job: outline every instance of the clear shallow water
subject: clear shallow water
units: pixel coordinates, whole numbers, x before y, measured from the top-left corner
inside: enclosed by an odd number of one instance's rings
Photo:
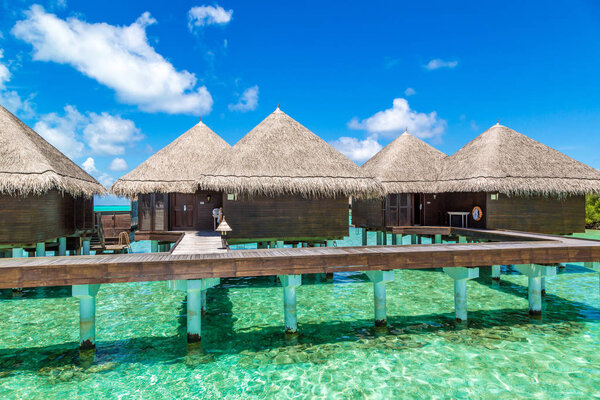
[[[300,336],[289,341],[283,333],[283,310],[282,289],[269,278],[229,279],[208,292],[208,313],[203,319],[203,349],[187,347],[185,331],[185,293],[168,290],[164,282],[102,285],[97,300],[97,350],[95,354],[78,352],[78,303],[67,288],[26,289],[21,299],[13,299],[10,291],[0,291],[0,398],[121,398],[144,399],[195,398],[215,399],[324,398],[355,399],[398,398],[598,398],[600,394],[600,299],[598,274],[572,265],[548,281],[542,320],[531,319],[527,314],[527,278],[505,268],[500,286],[490,281],[488,269],[481,269],[481,278],[468,282],[469,322],[463,325],[453,321],[453,281],[439,270],[399,271],[387,288],[389,331],[374,330],[372,286],[362,274],[336,274],[333,283],[320,283],[312,276],[303,277],[304,284],[297,290]],[[351,238],[337,245],[359,244],[360,237],[354,229]],[[149,249],[148,243],[135,243],[134,251]]]

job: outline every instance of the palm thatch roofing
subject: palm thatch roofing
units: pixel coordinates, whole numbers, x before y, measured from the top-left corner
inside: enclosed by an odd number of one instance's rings
[[[5,108],[0,105],[0,194],[15,196],[40,195],[52,190],[56,190],[76,197],[81,196],[90,197],[96,194],[106,194],[106,189],[92,177],[83,170]]]
[[[139,194],[154,193],[194,193],[200,188],[202,179],[205,174],[213,173],[216,164],[231,146],[201,121],[133,170],[119,179],[111,186],[110,191],[119,196],[134,198]]]
[[[446,159],[439,176],[437,188],[439,192],[496,192],[512,195],[533,195],[554,196],[577,195],[589,193],[600,193],[600,171],[573,159],[562,153],[498,123],[470,142],[453,155]]]
[[[273,196],[280,195],[299,195],[305,197],[346,197],[350,196],[365,197],[382,195],[382,185],[364,173],[360,167],[309,130],[283,112],[278,108],[252,130],[230,149],[213,176],[206,176],[206,184],[211,188],[240,194]]]
[[[362,168],[369,176],[373,176],[382,183],[386,193],[436,193],[437,178],[442,162],[446,155],[418,138],[410,134],[406,131],[381,150],[365,163]]]

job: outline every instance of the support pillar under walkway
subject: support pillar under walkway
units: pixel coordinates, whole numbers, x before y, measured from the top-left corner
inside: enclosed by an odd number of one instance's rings
[[[72,285],[72,296],[79,299],[80,323],[80,349],[94,349],[96,341],[95,336],[95,314],[96,296],[100,288],[100,284],[86,284],[82,285]]]
[[[58,256],[66,256],[66,252],[67,238],[65,237],[61,237],[59,238],[58,239]]]
[[[185,288],[187,291],[187,341],[190,343],[201,341],[201,325],[203,302],[206,303],[206,290],[220,284],[220,278],[207,278],[205,279],[201,279],[182,281],[171,281],[170,286],[175,289],[182,289],[185,282]]]
[[[500,281],[501,273],[501,265],[492,265],[492,273],[491,275],[493,280],[498,281]]]
[[[374,307],[375,327],[384,327],[387,325],[386,304],[386,283],[394,280],[394,270],[386,271],[375,271],[365,271],[365,273],[369,279],[373,282],[374,296]]]
[[[284,300],[284,312],[285,334],[293,334],[297,333],[297,311],[296,288],[300,286],[302,281],[302,275],[278,275],[283,288]]]
[[[529,315],[541,315],[542,307],[542,303],[541,299],[542,295],[542,279],[546,277],[556,276],[556,266],[547,266],[535,264],[523,264],[514,266],[521,274],[528,276],[528,288],[529,310]]]
[[[361,231],[362,241],[362,245],[365,246],[366,246],[368,242],[367,237],[368,239],[368,232],[366,228],[362,228]]]
[[[458,322],[467,321],[467,299],[466,284],[467,280],[473,279],[479,277],[479,268],[455,267],[444,267],[443,271],[454,279],[454,289],[455,311],[455,317]]]

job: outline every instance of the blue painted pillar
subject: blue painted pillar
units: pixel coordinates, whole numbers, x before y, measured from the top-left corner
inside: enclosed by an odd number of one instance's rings
[[[498,281],[500,281],[501,273],[501,265],[492,265],[492,279]]]
[[[288,334],[295,334],[297,331],[297,318],[296,295],[296,288],[301,285],[301,275],[278,275],[283,287],[284,297],[284,312],[285,332]]]
[[[378,231],[376,233],[376,245],[383,245],[384,243],[384,232]]]
[[[444,267],[443,271],[454,279],[454,289],[455,311],[455,317],[457,321],[467,321],[467,303],[466,282],[471,279],[479,277],[479,268],[453,267]]]
[[[72,285],[72,296],[79,299],[80,323],[80,349],[91,349],[95,348],[95,312],[96,296],[100,287],[100,284],[87,284],[83,285]]]
[[[90,238],[84,238],[82,242],[82,254],[85,255],[89,255],[90,253]]]
[[[205,305],[206,298],[206,294],[204,293],[206,290],[219,284],[221,280],[218,278],[208,278],[204,279],[187,280],[186,284],[187,296],[187,341],[191,343],[201,341],[201,320],[202,316],[203,298]],[[179,286],[176,283],[175,286]]]
[[[398,244],[397,237],[398,235],[392,233],[391,235],[391,239],[392,245],[396,245]]]
[[[44,257],[45,255],[45,243],[43,242],[36,244],[35,257]]]
[[[24,253],[22,248],[13,248],[11,251],[11,257],[14,258],[20,258],[24,257]]]
[[[458,243],[467,243],[467,238],[464,236],[459,236]]]
[[[60,237],[58,240],[58,245],[59,243],[58,250],[58,256],[66,256],[66,241],[67,243],[66,237]]]
[[[434,243],[437,244],[442,244],[442,236],[441,234],[437,234],[435,235],[434,236]]]
[[[158,241],[156,240],[151,240],[151,252],[153,253],[157,253],[158,251]]]
[[[529,309],[530,315],[541,315],[542,307],[541,297],[542,295],[542,278],[556,275],[556,267],[552,266],[546,266],[534,264],[515,265],[515,267],[519,272],[528,277],[528,287]]]
[[[411,234],[410,237],[410,243],[408,244],[417,244],[418,236],[415,234]]]
[[[374,307],[375,327],[383,327],[387,325],[386,306],[386,283],[394,280],[394,270],[389,271],[365,271],[365,273],[369,279],[373,282],[374,292]]]
[[[368,242],[368,232],[366,228],[362,228],[361,230],[362,240],[362,244],[363,246],[367,246]]]

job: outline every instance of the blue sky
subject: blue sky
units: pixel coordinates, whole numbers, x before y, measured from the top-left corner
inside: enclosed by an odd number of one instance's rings
[[[282,103],[281,109],[360,163],[406,129],[450,155],[499,119],[501,123],[600,169],[600,72],[600,3],[591,1],[547,2],[297,2],[151,2],[50,0],[45,2],[3,1],[0,6],[0,102],[107,186],[194,125],[200,118],[232,145]],[[97,199],[98,204],[117,203],[114,198]]]

